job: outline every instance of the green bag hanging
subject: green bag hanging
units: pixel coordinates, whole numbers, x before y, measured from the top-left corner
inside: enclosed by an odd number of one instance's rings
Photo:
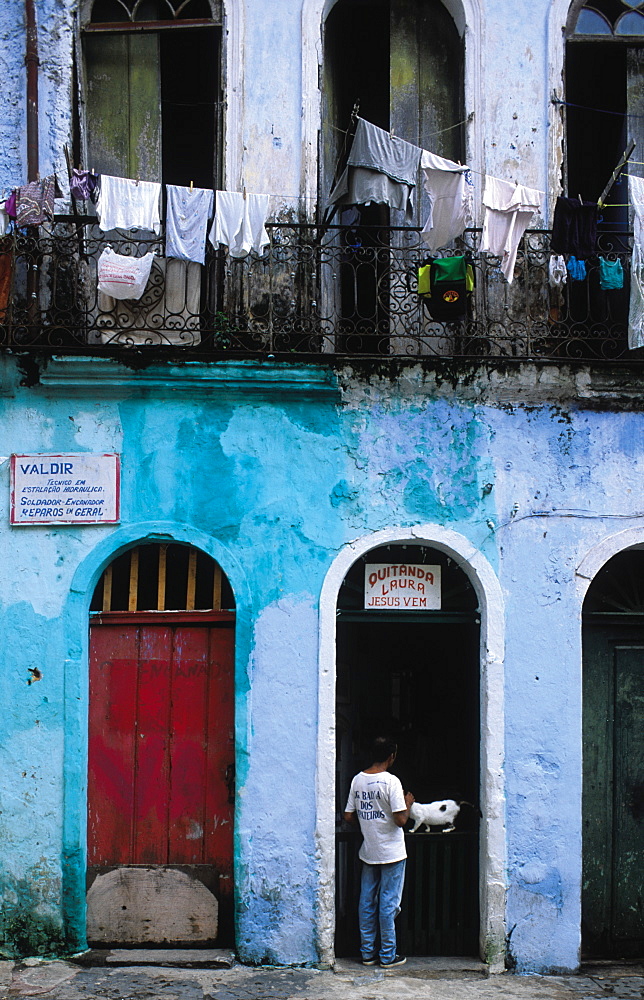
[[[447,321],[461,318],[467,313],[467,298],[474,287],[474,273],[464,254],[450,257],[435,258],[428,262],[424,262],[418,269],[417,292],[424,300],[430,313],[434,319]]]

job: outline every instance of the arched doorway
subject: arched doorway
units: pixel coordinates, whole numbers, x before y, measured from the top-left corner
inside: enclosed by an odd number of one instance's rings
[[[235,603],[229,583],[214,560],[191,546],[176,544],[144,544],[126,551],[107,566],[96,587],[91,605],[90,638],[87,861],[87,937],[90,945],[158,944],[233,944],[234,682],[234,637]]]
[[[351,777],[367,764],[363,753],[373,736],[384,731],[398,740],[399,753],[394,770],[420,803],[451,797],[478,804],[480,773],[480,617],[477,596],[466,574],[449,554],[422,544],[391,544],[370,551],[352,565],[339,592],[337,612],[336,759],[336,949],[337,956],[357,954],[358,835],[345,829],[340,822]],[[479,955],[478,816],[474,810],[463,808],[454,833],[406,833],[408,864],[403,910],[399,922],[399,946],[409,955]],[[365,608],[365,576],[372,565],[397,567],[398,585],[389,593],[401,595],[398,605]],[[418,575],[402,574],[402,567],[440,567],[440,608],[401,610],[405,596],[417,594]]]
[[[627,550],[612,557],[597,574],[589,587],[583,606],[583,814],[582,955],[586,958],[620,958],[641,957],[644,953],[644,897],[641,860],[644,855],[644,550]]]

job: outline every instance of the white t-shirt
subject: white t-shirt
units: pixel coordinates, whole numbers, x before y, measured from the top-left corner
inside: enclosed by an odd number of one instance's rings
[[[392,814],[407,809],[400,779],[386,771],[372,774],[361,772],[355,776],[352,782],[345,812],[356,812],[364,839],[359,854],[360,859],[368,864],[384,864],[396,862],[406,858],[406,853],[403,828],[395,823]]]

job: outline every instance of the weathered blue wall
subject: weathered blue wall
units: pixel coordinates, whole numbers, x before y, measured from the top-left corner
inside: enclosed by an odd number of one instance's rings
[[[575,967],[579,941],[581,735],[580,624],[573,569],[588,549],[614,528],[608,514],[637,515],[644,440],[641,414],[610,414],[537,404],[499,407],[408,370],[395,379],[361,378],[328,372],[312,378],[310,369],[290,367],[288,391],[258,389],[250,364],[247,387],[219,393],[205,386],[213,370],[198,367],[186,392],[159,367],[156,388],[125,387],[80,392],[69,385],[21,388],[16,364],[6,359],[1,403],[0,453],[116,451],[123,455],[121,527],[8,528],[8,460],[2,463],[3,572],[2,576],[3,660],[1,697],[6,707],[2,748],[2,884],[6,944],[33,951],[83,945],[83,912],[87,609],[94,584],[107,560],[140,537],[174,537],[200,545],[220,561],[235,588],[239,610],[237,676],[238,803],[236,842],[239,952],[247,961],[316,962],[318,860],[314,835],[318,670],[317,611],[324,576],[343,543],[382,528],[432,522],[455,528],[483,551],[500,576],[507,602],[506,725],[508,924],[512,957],[520,970]],[[28,667],[38,664],[44,678],[28,687]],[[67,924],[63,929],[61,883],[65,883]],[[219,366],[219,374],[239,374],[240,366]],[[205,388],[195,391],[202,370]]]
[[[574,404],[581,392],[589,405],[588,378],[542,370],[495,375],[468,371],[459,386],[403,366],[392,378],[339,373],[290,367],[285,390],[272,366],[217,366],[226,377],[214,380],[208,367],[169,373],[163,367],[144,385],[130,370],[74,380],[74,364],[58,363],[58,380],[28,389],[20,386],[20,361],[3,357],[0,388],[2,661],[0,696],[5,707],[0,753],[0,884],[4,947],[34,953],[84,945],[84,830],[87,706],[87,613],[92,590],[104,566],[119,551],[145,537],[171,537],[198,545],[221,562],[235,590],[238,607],[236,682],[238,777],[236,848],[239,951],[247,961],[316,962],[320,927],[315,775],[318,734],[318,606],[324,578],[342,545],[380,529],[431,522],[453,528],[483,552],[500,579],[506,596],[505,773],[508,872],[507,921],[510,957],[520,971],[575,968],[579,953],[581,858],[581,695],[580,600],[574,570],[587,551],[620,528],[639,524],[644,419],[636,412],[600,412],[613,404],[609,395],[592,410]],[[324,2],[228,4],[227,62],[240,86],[226,100],[238,128],[229,127],[226,163],[237,171],[229,185],[277,193],[287,206],[315,173],[315,142],[304,145],[303,124],[318,98],[316,60],[302,59],[302,45],[318,46]],[[470,150],[475,167],[545,188],[548,174],[558,177],[558,153],[548,159],[549,134],[558,127],[549,100],[561,63],[566,4],[548,38],[550,5],[491,0],[476,38],[466,35],[466,104],[482,142]],[[124,462],[121,527],[8,528],[8,457],[12,452],[119,451]],[[70,136],[74,0],[38,0],[41,175],[55,168],[64,182],[63,144]],[[20,0],[0,4],[0,63],[4,88],[0,119],[0,190],[26,180],[24,5]],[[482,11],[468,0],[458,17],[471,25]],[[43,680],[28,686],[28,667],[39,666]]]

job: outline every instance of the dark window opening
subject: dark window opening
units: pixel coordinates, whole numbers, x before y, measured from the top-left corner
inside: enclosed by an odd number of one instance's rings
[[[168,21],[167,9],[164,30],[154,30],[154,23],[143,31],[116,30],[92,32],[90,23],[84,36],[86,91],[85,115],[88,167],[100,173],[166,183],[212,188],[220,187],[221,177],[221,30],[217,27],[183,27],[180,19]],[[124,9],[119,15],[112,1],[104,0],[94,6],[92,23],[126,20]],[[137,23],[145,13],[149,19],[158,16],[157,3],[150,3],[149,8],[133,7]],[[199,3],[193,8],[189,5],[181,10],[182,17],[205,16],[207,4]]]
[[[604,193],[614,170],[631,141],[635,140],[635,155],[642,148],[644,113],[643,89],[644,65],[644,48],[609,33],[628,7],[620,0],[597,0],[592,9],[584,8],[571,16],[566,53],[566,174],[567,196],[588,201],[603,201],[599,208],[596,252],[586,259],[586,280],[567,283],[563,293],[571,322],[580,324],[580,331],[592,324],[588,343],[606,330],[611,336],[604,350],[622,351],[627,338],[629,307],[630,232],[632,228],[632,215],[629,209],[628,165],[605,195]],[[601,257],[621,260],[625,275],[624,288],[607,291],[600,287]],[[639,174],[639,166],[632,169]]]
[[[195,187],[212,188],[218,187],[217,154],[217,122],[219,114],[218,78],[211,68],[220,64],[219,32],[197,30],[186,32],[163,32],[160,37],[162,132],[162,170],[164,183],[188,186],[192,180]]]
[[[581,194],[582,200],[598,200],[627,143],[626,51],[624,47],[592,42],[583,42],[568,46],[566,66],[566,97],[569,104],[566,111],[568,190],[570,198]],[[602,209],[603,225],[606,229],[625,229],[628,224],[628,213],[626,208],[613,208],[609,204]],[[608,201],[619,205],[628,203],[627,178],[623,176],[613,188]]]
[[[335,181],[345,166],[353,132],[352,112],[357,103],[359,116],[411,143],[454,159],[463,159],[463,56],[463,45],[450,14],[441,3],[420,0],[338,0],[325,23],[324,108],[320,156],[320,199],[322,211]],[[333,299],[344,347],[354,353],[368,352],[387,353],[392,327],[390,303],[406,293],[392,277],[390,250],[401,250],[405,236],[389,227],[409,227],[409,221],[402,212],[391,210],[385,205],[359,206],[360,218],[337,237],[341,251],[334,278],[337,284]],[[421,186],[416,186],[416,211],[411,225],[423,226],[429,212],[429,201]],[[346,224],[340,211],[331,218],[335,225]]]

